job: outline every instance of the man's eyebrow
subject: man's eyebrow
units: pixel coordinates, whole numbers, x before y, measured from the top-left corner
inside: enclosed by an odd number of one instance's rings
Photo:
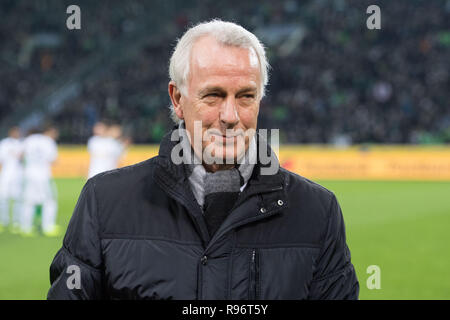
[[[206,94],[213,92],[221,93],[222,94],[226,94],[226,90],[218,86],[209,86],[200,90],[199,95],[199,96],[203,96]],[[253,86],[249,86],[241,89],[235,94],[240,95],[244,93],[257,93],[257,87]]]
[[[205,88],[204,87],[201,91],[200,89],[199,95],[202,96],[205,94],[213,92],[216,92],[225,93],[225,90],[223,88],[216,86],[209,86]]]
[[[238,96],[240,94],[247,93],[251,93],[249,92],[255,93],[257,92],[257,88],[253,86],[248,86],[250,87],[246,87],[241,89],[237,92]]]

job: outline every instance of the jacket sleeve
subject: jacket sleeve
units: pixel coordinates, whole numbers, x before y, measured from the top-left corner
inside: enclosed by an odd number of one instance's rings
[[[65,300],[94,299],[102,299],[104,294],[102,285],[103,277],[101,251],[101,246],[99,234],[99,225],[97,215],[97,202],[95,196],[94,184],[91,178],[84,186],[75,208],[63,241],[63,246],[57,253],[50,267],[50,279],[51,287],[48,292],[47,299]]]
[[[345,300],[354,300],[358,299],[359,291],[359,285],[354,267],[351,262],[351,257],[349,249],[346,243],[345,227],[342,212],[335,196],[333,195],[330,206],[327,229],[322,248],[317,261],[313,280],[311,284],[309,298],[324,300],[330,299]]]

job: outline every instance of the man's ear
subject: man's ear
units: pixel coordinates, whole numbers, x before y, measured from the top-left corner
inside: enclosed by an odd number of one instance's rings
[[[180,119],[184,119],[183,115],[183,111],[180,103],[181,97],[181,93],[179,89],[173,81],[170,81],[168,85],[168,90],[170,98],[176,114]]]

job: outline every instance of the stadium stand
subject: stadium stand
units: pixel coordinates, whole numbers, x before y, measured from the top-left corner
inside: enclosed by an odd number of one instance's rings
[[[256,2],[236,1],[219,2],[211,0],[195,1],[119,1],[109,2],[77,1],[82,13],[82,29],[69,31],[65,25],[67,1],[23,1],[5,0],[0,3],[1,35],[2,40],[0,77],[5,80],[0,87],[0,127],[2,131],[18,122],[25,130],[47,119],[59,124],[61,143],[85,143],[90,135],[92,126],[98,119],[107,118],[120,121],[135,143],[157,143],[172,124],[168,114],[169,99],[167,95],[168,61],[176,38],[181,36],[188,25],[216,17],[238,22],[258,35],[265,43],[272,68],[267,94],[261,105],[259,125],[264,128],[281,128],[281,143],[450,143],[449,73],[450,57],[450,1],[429,0],[379,1],[382,12],[382,30],[369,30],[365,27],[367,18],[366,9],[371,1],[260,1]]]

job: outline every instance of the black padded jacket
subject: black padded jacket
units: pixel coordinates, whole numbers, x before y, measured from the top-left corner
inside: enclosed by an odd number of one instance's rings
[[[333,193],[312,181],[281,168],[273,175],[261,175],[262,164],[258,162],[248,183],[231,212],[215,234],[210,238],[202,212],[193,195],[182,165],[175,165],[169,158],[175,143],[167,135],[162,141],[158,156],[135,165],[99,174],[87,181],[78,200],[61,247],[50,266],[50,288],[47,299],[240,299],[358,299],[359,286],[346,241],[344,222],[340,207]]]

